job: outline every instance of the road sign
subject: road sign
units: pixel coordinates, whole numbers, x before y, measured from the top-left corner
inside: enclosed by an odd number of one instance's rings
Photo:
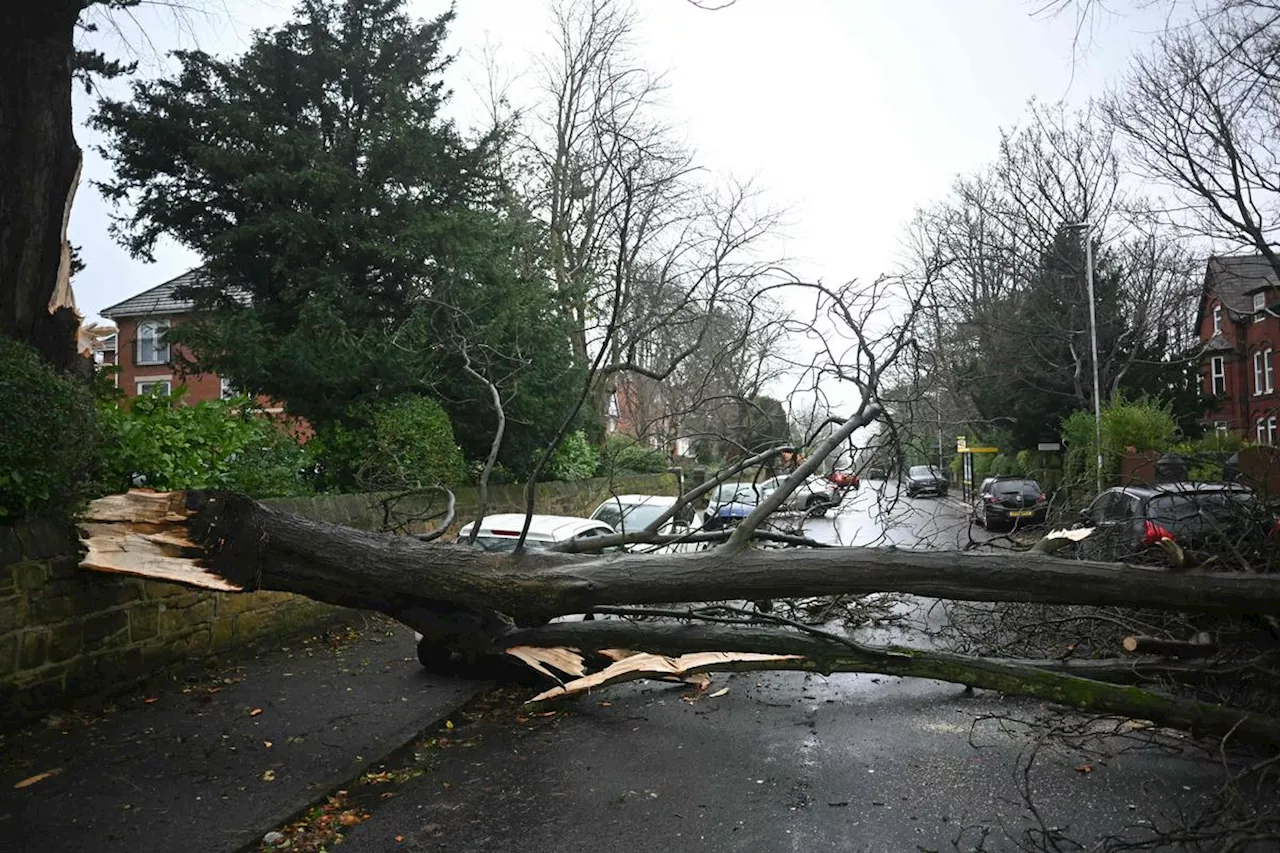
[[[1037,446],[1037,451],[1048,452],[1055,452],[1061,450],[1061,444],[1057,442],[1040,442]]]
[[[966,447],[963,452],[972,453],[998,453],[1001,451],[996,447]]]

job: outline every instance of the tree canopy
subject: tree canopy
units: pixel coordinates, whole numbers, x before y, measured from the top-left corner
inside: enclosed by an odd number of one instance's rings
[[[450,97],[441,77],[450,62],[444,44],[452,12],[421,22],[406,15],[404,0],[305,0],[290,23],[255,35],[245,55],[227,61],[199,51],[179,51],[176,75],[134,83],[131,101],[105,100],[92,121],[108,136],[104,151],[116,174],[103,188],[108,198],[128,205],[117,221],[117,233],[132,253],[145,258],[164,235],[204,257],[203,275],[188,293],[205,312],[172,334],[196,354],[200,367],[215,370],[244,390],[280,400],[290,412],[318,423],[341,421],[355,403],[417,393],[443,399],[462,436],[483,434],[485,396],[453,378],[464,351],[518,402],[512,429],[545,438],[563,406],[542,404],[562,400],[577,386],[567,332],[556,314],[532,222],[501,180],[497,160],[502,128],[471,140],[441,113]]]

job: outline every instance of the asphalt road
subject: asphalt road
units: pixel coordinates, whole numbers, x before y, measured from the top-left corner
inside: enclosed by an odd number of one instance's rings
[[[508,853],[686,850],[729,851],[1014,851],[1043,832],[1061,832],[1088,845],[1113,834],[1140,835],[1207,793],[1217,768],[1167,750],[1135,747],[1135,738],[1120,736],[1068,747],[1059,744],[1040,747],[1024,723],[1047,714],[1039,704],[931,681],[852,674],[824,677],[789,673],[719,675],[710,689],[697,694],[684,687],[647,681],[609,688],[545,717],[532,715],[459,725],[442,746],[423,751],[415,778],[377,804],[370,819],[348,833],[343,851],[478,851]],[[908,499],[873,481],[848,501],[837,516],[808,524],[810,536],[842,543],[957,548],[988,538],[980,528],[970,528],[961,505],[932,498]]]

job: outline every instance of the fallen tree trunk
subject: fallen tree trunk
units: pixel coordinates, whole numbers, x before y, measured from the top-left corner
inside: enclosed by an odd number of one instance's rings
[[[838,637],[740,626],[714,628],[601,620],[520,629],[516,627],[605,605],[631,605],[896,592],[951,599],[1117,605],[1221,613],[1267,613],[1280,609],[1280,578],[1250,574],[1164,573],[1151,569],[1065,560],[1042,554],[972,554],[875,548],[759,549],[731,545],[697,553],[592,556],[544,552],[516,555],[421,542],[414,538],[365,532],[305,519],[235,495],[132,492],[95,501],[83,518],[84,568],[156,578],[227,591],[274,590],[297,593],[334,604],[381,611],[427,634],[428,642],[463,651],[499,653],[514,646],[624,647],[653,652],[745,652],[769,658],[707,664],[718,668],[791,669],[818,672],[857,671],[936,679],[1029,696],[1083,710],[1128,716],[1205,735],[1231,736],[1280,747],[1280,722],[1235,709],[1165,695],[1114,682],[1197,675],[1203,669],[1185,661],[1055,662],[974,658],[937,652],[867,647]]]
[[[238,588],[295,592],[330,603],[379,610],[396,617],[421,607],[503,613],[515,617],[544,618],[585,611],[594,606],[897,592],[944,599],[1123,606],[1217,613],[1262,614],[1280,611],[1280,576],[1239,573],[1170,573],[1148,568],[1070,560],[1030,553],[967,553],[855,547],[788,549],[721,548],[693,553],[588,556],[546,552],[513,555],[417,541],[413,538],[365,532],[301,518],[235,495],[132,492],[95,501],[83,518],[86,569],[151,576],[162,571],[167,578],[204,586],[215,580]]]

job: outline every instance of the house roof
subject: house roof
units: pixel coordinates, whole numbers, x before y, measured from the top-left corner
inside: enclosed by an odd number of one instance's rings
[[[1252,301],[1246,297],[1263,288],[1280,286],[1280,280],[1269,261],[1261,255],[1245,255],[1241,256],[1211,256],[1207,264],[1205,284],[1206,293],[1212,290],[1230,311],[1240,314],[1248,314],[1253,312]]]
[[[98,312],[103,316],[113,319],[124,317],[169,315],[189,312],[194,306],[193,300],[177,298],[176,291],[181,287],[195,283],[203,271],[203,267],[197,267],[163,283]]]

